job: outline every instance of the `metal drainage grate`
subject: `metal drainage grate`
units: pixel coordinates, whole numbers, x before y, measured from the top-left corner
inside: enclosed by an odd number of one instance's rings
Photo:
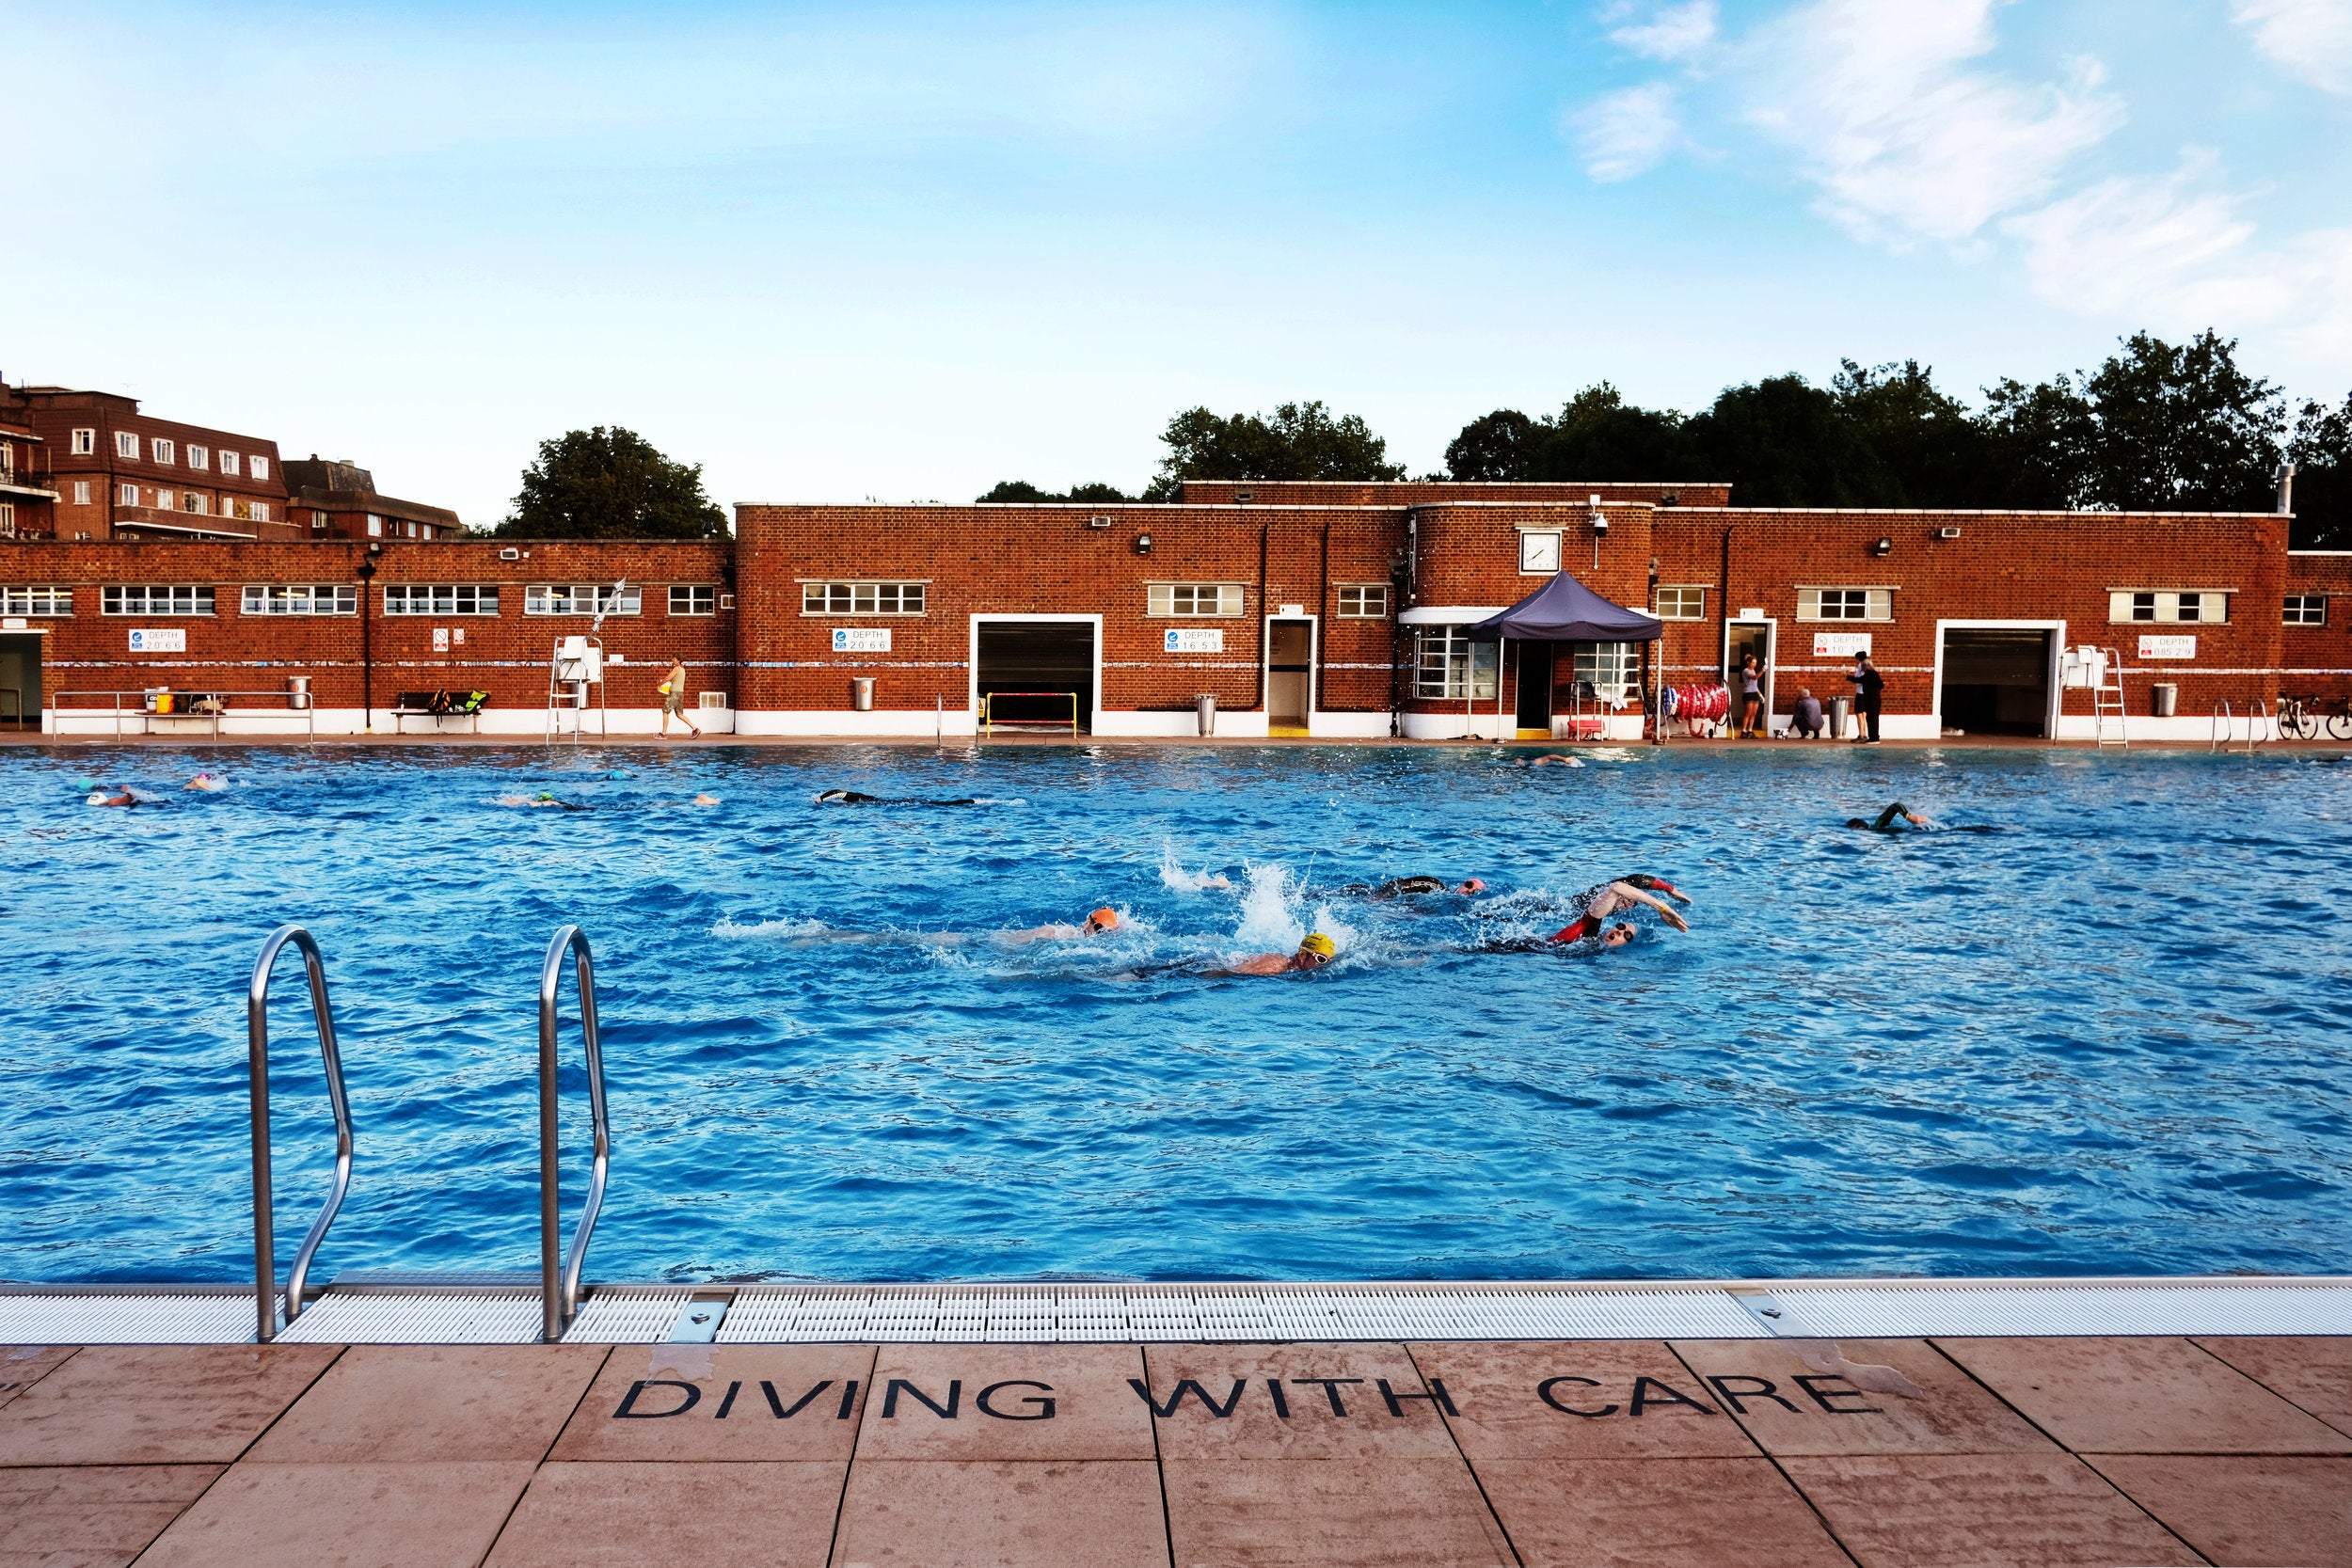
[[[682,1307],[694,1296],[692,1287],[635,1287],[601,1288],[590,1292],[564,1338],[568,1343],[651,1344],[668,1340]]]
[[[537,1290],[500,1288],[469,1290],[399,1290],[329,1291],[278,1337],[279,1342],[414,1344],[516,1344],[538,1342],[542,1327],[542,1296]]]
[[[2153,1286],[2058,1284],[2045,1286],[1824,1288],[1784,1287],[1772,1291],[1772,1300],[1784,1312],[1779,1334],[1894,1338],[1924,1336],[2352,1335],[2352,1289],[2343,1285],[2198,1285]]]
[[[0,1344],[211,1344],[248,1342],[255,1338],[256,1301],[252,1291],[111,1292],[99,1286],[87,1293],[54,1291],[0,1294]]]

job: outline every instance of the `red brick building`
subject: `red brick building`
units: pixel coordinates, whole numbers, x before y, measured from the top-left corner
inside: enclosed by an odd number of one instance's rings
[[[1193,735],[1197,695],[1215,695],[1221,736],[1551,736],[1581,711],[1621,739],[1642,733],[1645,692],[1714,679],[1747,648],[1763,657],[1773,713],[1786,716],[1802,688],[1843,696],[1851,651],[1867,647],[1885,676],[1888,736],[2091,734],[2091,694],[2060,682],[2065,649],[2116,650],[2134,738],[2203,738],[2220,701],[2240,712],[2282,691],[2352,691],[2352,644],[2341,600],[2352,591],[2352,556],[2289,553],[2284,515],[2010,514],[1739,508],[1722,484],[1461,485],[1194,483],[1177,505],[739,506],[736,541],[691,544],[310,539],[295,543],[0,541],[0,687],[24,685],[65,728],[106,727],[104,691],[281,692],[292,676],[309,680],[321,730],[391,729],[402,693],[487,691],[485,733],[542,734],[556,641],[598,628],[608,664],[587,723],[641,733],[658,722],[656,685],[672,656],[688,661],[690,701],[705,727],[765,735],[968,736],[986,706],[1000,719],[1067,717],[1101,736]],[[1560,571],[1665,622],[1657,643],[1473,644],[1460,629],[1534,593]],[[232,730],[308,724],[275,697],[231,698]],[[2159,682],[2178,697],[2172,718],[2153,713]]]
[[[0,538],[38,539],[55,536],[54,506],[58,495],[51,486],[46,442],[30,425],[0,418]]]
[[[284,467],[290,515],[298,523],[308,523],[311,539],[405,539],[423,542],[449,541],[464,536],[467,529],[453,511],[379,494],[371,472],[347,460],[322,460],[314,453],[307,460],[289,460]]]
[[[302,535],[286,518],[284,483],[274,441],[143,415],[136,399],[116,394],[55,387],[0,387],[0,418],[37,431],[49,451],[56,537],[69,541],[104,541],[126,537],[288,541]]]

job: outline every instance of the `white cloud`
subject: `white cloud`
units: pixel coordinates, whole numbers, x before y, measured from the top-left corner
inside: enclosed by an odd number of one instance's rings
[[[2062,83],[2020,84],[1967,66],[1994,48],[1994,0],[1815,0],[1758,32],[1743,48],[1736,68],[1747,83],[1747,118],[1795,152],[1802,171],[1820,188],[1820,209],[1856,236],[1902,246],[1921,239],[1953,245],[1968,242],[1992,221],[2045,198],[2070,162],[2122,125],[2125,114],[2095,61],[2078,60]]]
[[[1688,60],[1704,52],[1716,37],[1718,19],[1717,0],[1688,0],[1685,4],[1654,6],[1645,13],[1622,0],[1604,8],[1603,21],[1625,24],[1613,28],[1609,37],[1619,45],[1643,56],[1668,61]],[[1644,20],[1629,21],[1639,14]]]
[[[2250,33],[2257,50],[2286,72],[2331,93],[2352,95],[2352,0],[2232,0],[2232,20]]]
[[[2265,327],[2288,328],[2309,352],[2337,356],[2352,353],[2352,229],[2317,230],[2281,243],[2253,244],[2257,226],[2241,212],[2246,198],[2222,187],[2218,159],[2210,151],[2190,151],[2172,174],[2159,179],[2112,178],[2004,223],[2003,230],[2021,243],[2027,281],[2037,296],[2065,309],[2184,332],[2217,325],[2231,333]]]
[[[1675,89],[1670,84],[1656,82],[1608,94],[1563,117],[1562,131],[1572,140],[1588,176],[1599,182],[1613,182],[1630,179],[1655,166],[1680,145],[1682,137]]]

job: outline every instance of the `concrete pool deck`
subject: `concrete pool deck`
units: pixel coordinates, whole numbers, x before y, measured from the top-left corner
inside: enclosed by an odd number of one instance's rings
[[[0,1563],[162,1565],[387,1564],[1653,1564],[1665,1565],[2325,1564],[2352,1562],[2352,1337],[2078,1336],[2064,1338],[1743,1338],[1040,1344],[92,1345],[0,1351]]]

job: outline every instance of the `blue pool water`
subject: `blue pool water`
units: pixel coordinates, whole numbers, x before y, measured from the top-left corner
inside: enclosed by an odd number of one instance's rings
[[[1598,752],[1581,768],[1512,767],[1488,750],[692,748],[660,752],[11,751],[0,754],[0,938],[9,994],[0,1056],[0,1278],[235,1280],[250,1269],[243,990],[256,946],[281,919],[307,923],[328,955],[359,1134],[356,1186],[320,1269],[535,1266],[534,984],[548,936],[576,919],[596,943],[615,1125],[614,1185],[588,1267],[599,1278],[1498,1277],[2339,1271],[2352,1265],[2352,992],[2343,934],[2352,911],[2352,768],[2336,759],[1975,751],[1743,754],[1725,747]],[[1693,929],[1605,954],[1485,950],[1557,927],[1577,890],[1636,868],[1667,875],[1694,895]],[[295,965],[278,979],[280,1236],[298,1237],[324,1188],[326,1115]],[[1162,965],[1292,946],[1311,922],[1339,937],[1341,961],[1314,975],[1218,980]],[[1365,903],[1340,884],[1421,871],[1485,877],[1501,895],[1470,907]],[[1838,825],[1897,796],[1946,820],[2004,829],[1888,842]],[[1106,902],[1129,922],[1111,938],[1009,945],[986,933],[1076,918]],[[828,786],[993,802],[967,808],[813,805]],[[167,797],[159,810],[91,810],[71,784],[91,775]],[[495,804],[543,788],[596,808],[571,814]],[[178,788],[200,766],[233,781],[215,796]]]

